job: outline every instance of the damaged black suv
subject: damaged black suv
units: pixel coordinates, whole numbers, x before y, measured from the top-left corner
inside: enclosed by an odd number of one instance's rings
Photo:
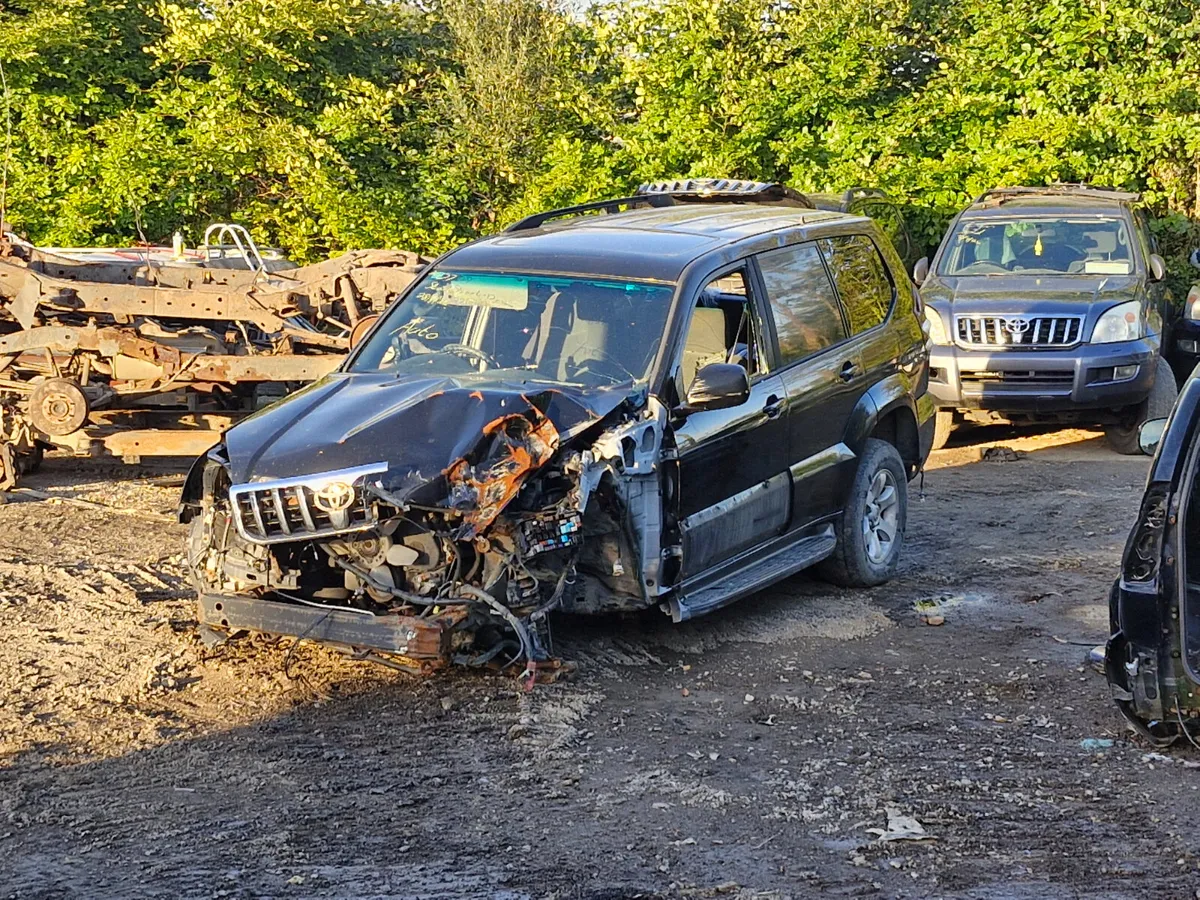
[[[185,485],[180,516],[190,524],[189,561],[200,591],[199,621],[210,638],[251,631],[320,640],[416,672],[450,664],[550,666],[547,612],[606,613],[659,606],[679,621],[716,609],[812,564],[842,585],[877,585],[894,573],[906,526],[906,483],[921,469],[932,440],[933,404],[926,395],[927,349],[917,299],[896,251],[869,218],[815,210],[803,197],[777,185],[706,181],[647,186],[638,196],[543,213],[444,255],[370,328],[338,371],[236,425],[194,466]]]

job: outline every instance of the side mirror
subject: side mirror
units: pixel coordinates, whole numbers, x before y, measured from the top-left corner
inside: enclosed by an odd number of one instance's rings
[[[729,408],[744,404],[749,398],[750,388],[746,371],[741,365],[728,363],[709,363],[696,372],[681,411],[685,413]]]
[[[1149,260],[1151,274],[1154,281],[1162,281],[1166,276],[1166,266],[1162,257],[1155,253],[1152,253]]]
[[[1193,250],[1189,257],[1189,262],[1191,266],[1197,269],[1200,269],[1200,248],[1198,248]]]
[[[352,330],[350,336],[350,349],[354,349],[375,323],[379,317],[378,315],[370,315],[359,320]]]
[[[922,285],[928,276],[930,264],[928,257],[923,257],[915,263],[913,270],[913,280],[918,285]]]
[[[1140,449],[1143,454],[1151,456],[1155,453],[1163,435],[1167,422],[1167,418],[1158,418],[1145,421],[1140,427],[1138,435]]]

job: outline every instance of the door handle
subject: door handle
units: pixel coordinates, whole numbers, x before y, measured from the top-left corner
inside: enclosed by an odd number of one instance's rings
[[[842,382],[849,382],[862,373],[860,368],[854,361],[846,361],[843,365],[839,373],[839,377]]]
[[[772,394],[768,397],[763,410],[767,417],[772,419],[778,417],[782,412],[784,408],[784,400],[777,395]]]

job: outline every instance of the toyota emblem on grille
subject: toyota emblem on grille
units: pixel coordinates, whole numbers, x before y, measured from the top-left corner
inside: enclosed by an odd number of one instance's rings
[[[331,482],[314,491],[313,502],[320,510],[331,515],[345,511],[352,505],[355,499],[355,491],[352,485],[345,482]]]
[[[1009,318],[1004,320],[1007,329],[1010,333],[1018,335],[1026,332],[1030,327],[1031,323],[1029,319],[1025,318]]]

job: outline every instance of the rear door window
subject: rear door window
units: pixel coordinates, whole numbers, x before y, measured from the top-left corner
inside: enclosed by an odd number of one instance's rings
[[[757,256],[777,337],[780,362],[784,366],[809,356],[845,339],[847,335],[838,301],[820,252],[815,244],[811,242],[768,251]]]
[[[820,241],[847,315],[851,335],[860,334],[883,323],[889,314],[894,298],[894,287],[874,241],[866,235],[843,235]]]

